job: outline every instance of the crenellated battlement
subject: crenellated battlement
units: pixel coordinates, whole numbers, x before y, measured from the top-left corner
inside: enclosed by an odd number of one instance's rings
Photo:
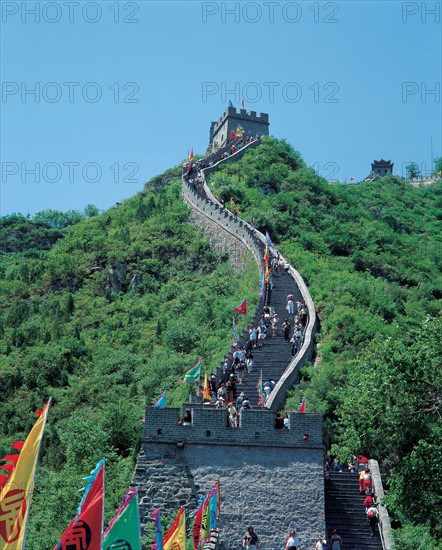
[[[275,413],[267,409],[243,411],[240,415],[238,428],[229,427],[227,423],[227,411],[218,409],[208,405],[203,406],[185,405],[192,409],[192,425],[186,426],[178,424],[180,410],[176,408],[165,408],[147,407],[145,416],[144,441],[152,443],[187,443],[205,445],[223,445],[267,447],[286,447],[306,449],[321,449],[323,444],[322,439],[322,416],[318,414],[306,413],[289,413],[289,429],[275,429]]]
[[[238,120],[238,124],[242,121],[248,121],[266,124],[269,124],[269,115],[266,113],[260,113],[258,116],[256,111],[248,111],[245,109],[240,109],[238,113],[236,107],[228,107],[221,117],[217,120],[219,121],[212,122],[215,133],[224,123],[228,117]]]
[[[244,129],[244,136],[251,136],[256,134],[263,135],[269,135],[269,115],[266,113],[261,113],[258,115],[256,111],[248,111],[245,109],[238,110],[234,107],[228,107],[217,121],[212,121],[210,129],[210,140],[209,149],[218,148],[223,147],[229,139],[231,131],[236,132],[237,127],[240,126]]]

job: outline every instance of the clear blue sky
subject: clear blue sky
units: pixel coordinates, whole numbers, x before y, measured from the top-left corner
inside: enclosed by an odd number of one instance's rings
[[[359,1],[321,2],[219,2],[181,1],[35,2],[2,1],[1,75],[2,79],[1,127],[1,159],[2,171],[0,213],[34,213],[43,209],[82,209],[91,202],[103,210],[140,190],[151,177],[182,161],[191,147],[200,154],[207,148],[210,123],[221,115],[230,99],[238,106],[244,96],[246,109],[270,113],[270,133],[291,143],[322,175],[347,180],[365,178],[373,159],[393,159],[396,172],[405,173],[405,163],[415,161],[430,170],[432,136],[434,157],[441,156],[441,2]]]

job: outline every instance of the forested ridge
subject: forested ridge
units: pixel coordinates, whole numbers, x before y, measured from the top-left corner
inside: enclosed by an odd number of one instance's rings
[[[103,455],[107,460],[106,519],[110,519],[131,479],[141,434],[143,407],[167,388],[169,404],[177,405],[186,400],[188,388],[176,382],[200,356],[208,373],[213,369],[231,343],[230,318],[232,309],[246,294],[252,311],[257,300],[258,272],[251,257],[246,266],[235,269],[211,251],[209,244],[188,221],[189,211],[180,199],[180,171],[175,168],[149,182],[141,193],[114,208],[83,220],[70,216],[66,223],[50,224],[54,217],[41,215],[35,222],[17,214],[0,220],[0,413],[2,420],[0,452],[8,455],[10,442],[24,438],[35,418],[29,413],[53,397],[40,460],[27,543],[32,550],[43,550],[55,543],[76,510],[80,480]],[[397,543],[404,548],[430,548],[442,534],[441,499],[442,474],[438,463],[442,454],[440,337],[442,188],[438,183],[418,189],[392,176],[359,186],[333,185],[316,175],[286,142],[265,138],[263,144],[235,163],[224,165],[209,182],[227,205],[232,198],[246,221],[253,217],[258,230],[268,230],[284,256],[305,278],[320,318],[317,363],[302,370],[301,384],[290,395],[285,408],[292,409],[305,394],[309,410],[324,414],[326,445],[344,461],[360,450],[379,460],[386,472],[387,501],[392,518],[401,521]],[[117,267],[122,275],[116,284],[109,271]]]
[[[7,244],[0,255],[0,413],[1,419],[0,456],[11,453],[10,443],[25,438],[36,418],[33,412],[53,396],[44,438],[25,548],[43,550],[53,547],[76,512],[82,480],[102,457],[106,457],[106,521],[111,519],[131,481],[142,434],[144,407],[166,390],[168,405],[180,406],[188,397],[189,385],[177,382],[198,359],[202,359],[203,371],[211,372],[231,343],[231,309],[247,294],[252,310],[257,303],[258,271],[251,254],[241,267],[232,267],[226,258],[215,255],[195,227],[188,223],[189,211],[180,198],[181,187],[180,170],[171,170],[148,183],[143,192],[104,213],[82,221],[80,216],[68,216],[62,224],[56,212],[41,213],[38,223],[18,215],[1,219],[2,242]],[[110,270],[117,266],[120,279],[110,278]]]

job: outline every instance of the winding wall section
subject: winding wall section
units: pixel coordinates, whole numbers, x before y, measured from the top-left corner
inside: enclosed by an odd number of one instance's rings
[[[207,182],[206,177],[216,171],[221,165],[239,160],[249,149],[257,147],[261,141],[255,140],[225,159],[220,158],[226,148],[207,158],[206,162],[214,163],[202,170],[204,181],[203,189],[198,189],[189,183],[184,174],[182,178],[183,184],[183,200],[200,214],[218,225],[221,230],[225,231],[243,243],[252,253],[258,265],[261,265],[266,240],[262,233],[254,229],[247,223],[229,212],[214,196]],[[300,273],[283,258],[288,266],[288,272],[299,291],[308,310],[308,320],[305,328],[303,344],[299,352],[288,365],[266,403],[266,407],[275,411],[279,410],[283,404],[288,390],[292,388],[299,378],[299,370],[311,359],[314,349],[314,338],[317,322],[316,313],[312,299],[305,283]],[[252,321],[259,319],[262,309],[262,301],[260,301]],[[248,335],[242,334],[244,340]],[[233,353],[231,348],[229,354]]]
[[[219,548],[225,550],[239,549],[246,526],[253,525],[260,538],[260,549],[276,550],[283,547],[285,536],[289,528],[296,528],[307,548],[313,548],[317,534],[325,530],[322,418],[319,414],[289,414],[287,429],[276,429],[275,414],[285,399],[287,390],[296,382],[300,367],[312,357],[316,316],[312,300],[301,276],[291,265],[288,270],[274,280],[281,298],[277,307],[285,308],[286,280],[290,291],[296,288],[295,296],[302,297],[308,309],[308,316],[302,348],[294,359],[290,361],[290,346],[285,342],[285,356],[278,352],[280,368],[277,385],[264,407],[242,412],[238,428],[229,428],[225,411],[197,404],[192,405],[192,424],[187,426],[177,424],[180,413],[179,409],[146,407],[144,433],[133,481],[139,492],[142,523],[146,523],[152,510],[159,507],[165,514],[172,513],[180,506],[185,506],[187,511],[194,509],[201,495],[218,479],[221,485],[222,501]],[[265,237],[242,220],[238,219],[214,198],[206,182],[202,188],[196,188],[183,177],[183,199],[200,217],[217,226],[221,234],[228,235],[250,251],[259,267],[264,253]],[[212,155],[213,164],[205,169],[204,177],[215,170],[223,163],[238,160],[248,149],[260,145],[257,140],[221,162]],[[261,350],[265,350],[263,357],[268,365],[273,361],[274,349],[280,349],[278,339],[272,337]],[[267,287],[265,295],[259,302],[251,322],[257,323],[261,315],[263,303],[277,298]],[[245,343],[249,335],[244,331],[239,340]]]

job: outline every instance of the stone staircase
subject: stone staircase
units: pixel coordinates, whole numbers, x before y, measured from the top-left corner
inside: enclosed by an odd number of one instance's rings
[[[238,396],[241,391],[248,397],[252,406],[258,406],[258,398],[257,385],[262,370],[263,383],[270,378],[274,379],[276,383],[284,372],[292,359],[291,352],[291,344],[284,341],[281,326],[285,318],[290,318],[285,310],[287,294],[291,293],[295,296],[295,300],[303,300],[301,293],[291,277],[283,269],[280,274],[273,274],[273,290],[269,291],[269,297],[268,301],[274,308],[280,320],[278,334],[279,335],[273,338],[271,328],[269,328],[263,347],[258,347],[253,350],[254,360],[253,372],[244,376],[243,383],[237,386]],[[290,319],[291,327],[291,335],[293,332],[293,318]]]
[[[327,532],[327,540],[329,541],[334,528],[342,538],[344,550],[382,550],[382,544],[377,526],[375,536],[371,538],[371,531],[366,516],[363,504],[364,496],[359,493],[358,475],[350,472],[330,472],[325,478],[325,513]]]

